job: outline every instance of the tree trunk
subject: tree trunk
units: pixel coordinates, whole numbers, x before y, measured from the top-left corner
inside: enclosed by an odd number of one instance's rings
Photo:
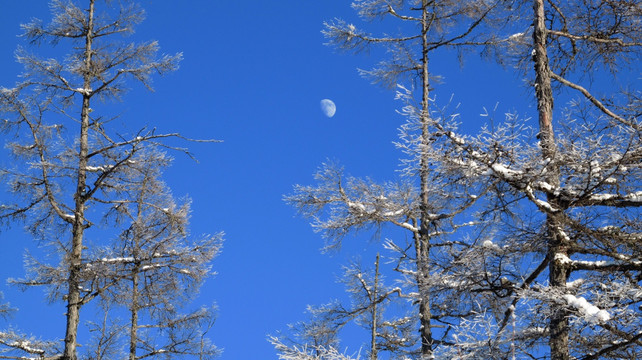
[[[377,340],[377,330],[378,326],[377,322],[378,308],[377,306],[378,302],[378,296],[379,274],[379,262],[380,258],[379,253],[377,253],[375,265],[375,272],[373,290],[372,298],[370,300],[373,304],[371,320],[371,339],[370,360],[377,360],[378,355]]]
[[[420,202],[421,216],[419,236],[416,243],[417,259],[417,281],[419,297],[419,311],[421,347],[421,359],[433,359],[433,342],[431,322],[432,318],[430,302],[430,290],[428,280],[429,275],[430,239],[428,235],[431,222],[429,215],[430,202],[429,189],[429,155],[427,151],[430,137],[429,128],[430,117],[429,102],[429,95],[430,89],[428,67],[428,32],[430,28],[430,23],[427,0],[423,0],[422,5],[422,58],[421,62],[422,70],[422,101],[421,105],[422,143],[420,166]]]
[[[88,24],[86,29],[84,63],[85,68],[84,79],[84,88],[81,113],[81,124],[79,142],[77,186],[74,196],[75,206],[74,220],[72,232],[72,242],[70,250],[67,307],[67,318],[63,360],[77,360],[77,340],[81,301],[80,292],[82,265],[82,252],[85,223],[84,217],[86,200],[85,195],[87,178],[86,169],[88,161],[88,137],[91,88],[91,64],[93,32],[94,0],[90,0],[88,12]]]
[[[422,143],[420,166],[420,202],[421,216],[419,236],[416,240],[417,264],[417,282],[419,297],[419,309],[421,348],[421,359],[433,359],[433,342],[431,321],[432,317],[430,303],[430,290],[428,281],[429,273],[430,239],[428,235],[431,222],[429,218],[429,171],[429,161],[427,149],[430,137],[429,122],[430,118],[429,105],[429,96],[428,49],[428,32],[430,28],[429,22],[428,1],[423,0],[422,5],[422,101],[421,105]]]
[[[428,260],[429,246],[428,244],[429,240],[424,237],[420,237],[418,241],[419,248],[417,252],[418,257],[417,262],[417,278],[419,297],[419,310],[421,346],[421,359],[433,359],[433,342],[431,321],[432,317],[430,303],[430,290],[428,282],[429,272]]]
[[[138,264],[132,279],[132,287],[131,314],[130,340],[129,349],[129,360],[136,360],[136,352],[138,340],[137,336],[138,324]]]
[[[559,168],[555,165],[556,147],[552,122],[553,98],[549,64],[547,52],[547,32],[545,20],[544,0],[534,0],[534,16],[535,16],[533,37],[534,41],[534,49],[533,58],[536,77],[535,86],[539,119],[539,137],[544,161],[549,162],[546,181],[555,188],[560,185]],[[546,232],[548,247],[547,255],[549,259],[549,282],[552,289],[564,292],[569,274],[569,269],[564,263],[556,260],[556,254],[568,255],[566,240],[561,231],[561,224],[556,215],[548,212],[546,222]],[[551,354],[551,360],[570,360],[569,346],[569,333],[568,312],[563,308],[553,308],[549,321],[549,343]],[[547,201],[559,211],[563,210],[552,195],[547,195]]]

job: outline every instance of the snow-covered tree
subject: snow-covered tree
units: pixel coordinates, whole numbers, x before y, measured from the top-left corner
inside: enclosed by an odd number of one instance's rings
[[[66,326],[62,359],[77,360],[78,332],[80,309],[90,301],[121,282],[121,278],[90,277],[87,268],[102,243],[89,244],[87,234],[98,240],[110,238],[109,231],[98,229],[102,221],[110,221],[108,216],[131,201],[127,190],[128,182],[153,161],[164,138],[181,136],[177,134],[162,134],[150,129],[141,129],[132,135],[125,135],[126,130],[114,128],[108,113],[100,110],[105,102],[122,99],[129,79],[150,88],[152,75],[166,73],[177,69],[182,54],[158,56],[158,42],[132,43],[121,42],[122,37],[133,32],[134,26],[144,19],[144,11],[131,1],[84,0],[80,2],[53,0],[49,3],[53,14],[52,22],[45,24],[37,19],[23,26],[24,36],[34,44],[46,42],[57,46],[53,56],[40,57],[23,48],[17,49],[16,58],[25,68],[21,81],[13,87],[0,89],[0,111],[3,121],[2,127],[10,136],[6,142],[17,161],[14,167],[1,169],[2,179],[14,196],[15,202],[0,205],[0,218],[4,222],[23,221],[34,238],[48,245],[52,252],[59,255],[59,263],[51,264],[29,257],[31,274],[17,282],[25,286],[44,285],[48,287],[51,300],[66,303]],[[59,50],[69,52],[57,60]]]
[[[403,294],[415,296],[419,310],[421,351],[414,355],[426,358],[535,358],[550,355],[551,359],[639,358],[640,346],[640,211],[640,92],[631,86],[626,90],[597,88],[592,81],[610,71],[613,76],[636,60],[640,51],[640,5],[633,1],[549,1],[479,2],[354,1],[353,7],[369,20],[388,17],[416,24],[421,31],[404,35],[375,37],[340,19],[326,25],[325,33],[339,48],[360,50],[376,44],[388,44],[392,57],[362,74],[388,86],[397,85],[407,122],[401,129],[400,149],[409,155],[402,181],[383,184],[344,176],[342,168],[329,165],[318,171],[316,186],[298,186],[294,195],[287,197],[331,241],[327,244],[334,248],[350,232],[391,224],[411,232],[415,243],[386,242],[387,249],[398,253],[396,270],[418,289],[414,294],[404,287]],[[474,135],[458,134],[458,119],[438,109],[429,96],[432,84],[428,58],[437,47],[450,46],[484,45],[483,51],[493,50],[505,64],[516,58],[517,67],[532,78],[538,125],[534,131],[519,114],[510,114],[499,127],[496,121]],[[553,112],[553,102],[562,87],[577,95],[560,112]],[[406,73],[416,76],[402,87]],[[519,32],[507,36],[501,33],[518,28]],[[488,20],[503,27],[488,28]]]
[[[458,162],[498,180],[503,184],[501,190],[495,193],[496,217],[501,220],[501,231],[496,232],[485,253],[485,270],[506,284],[506,290],[498,295],[505,300],[492,309],[498,321],[496,343],[511,344],[513,350],[528,358],[550,351],[550,359],[639,358],[642,333],[638,327],[641,321],[640,296],[640,190],[640,92],[633,87],[623,92],[619,89],[593,85],[592,80],[609,73],[617,79],[617,71],[625,71],[630,60],[640,55],[641,46],[640,6],[637,2],[589,1],[547,2],[534,0],[531,16],[525,15],[525,31],[509,36],[507,42],[519,49],[518,64],[522,66],[530,61],[534,69],[533,87],[538,111],[538,126],[535,132],[513,119],[498,128],[485,130],[478,136],[465,139],[446,132],[453,144],[459,144],[466,153]],[[472,340],[468,342],[472,358],[488,352],[486,334],[479,333],[475,338],[478,352],[476,356]],[[575,95],[565,108],[554,112],[553,103],[562,98],[560,88],[567,88]],[[458,336],[471,336],[472,332],[463,331]]]
[[[334,347],[312,346],[307,346],[299,347],[283,343],[278,337],[270,337],[269,341],[274,345],[279,357],[278,358],[282,360],[359,360],[360,356],[352,356],[346,355],[340,352]]]
[[[87,277],[104,278],[108,281],[116,279],[119,283],[107,289],[102,296],[107,309],[114,305],[125,307],[129,312],[128,352],[130,360],[169,356],[176,358],[187,355],[197,355],[202,359],[209,358],[218,353],[205,336],[214,321],[212,310],[204,307],[195,311],[184,313],[185,306],[197,295],[201,284],[210,275],[210,262],[220,249],[222,234],[195,240],[189,239],[187,230],[189,210],[189,200],[180,205],[175,202],[165,184],[160,180],[161,170],[168,165],[168,160],[162,152],[156,152],[145,157],[147,164],[137,175],[129,179],[126,199],[114,211],[115,222],[126,224],[125,228],[109,249],[104,249],[86,265]]]
[[[443,157],[459,150],[436,134],[456,127],[456,119],[447,115],[433,103],[430,94],[437,72],[429,71],[429,59],[437,49],[446,47],[459,48],[476,45],[493,45],[498,41],[492,33],[481,31],[497,20],[491,14],[503,3],[498,1],[402,1],[364,0],[353,2],[352,6],[363,19],[370,20],[385,18],[399,22],[399,28],[409,32],[396,35],[374,36],[340,19],[325,24],[324,33],[330,44],[345,50],[359,51],[372,46],[385,45],[391,56],[371,70],[363,70],[361,74],[384,86],[395,87],[400,83],[397,94],[403,108],[401,112],[408,120],[401,127],[401,138],[397,146],[405,153],[404,174],[398,181],[381,184],[371,180],[346,177],[340,167],[329,164],[324,165],[316,175],[317,184],[312,186],[296,186],[295,193],[286,199],[304,215],[314,219],[313,226],[329,239],[328,247],[338,247],[346,234],[363,229],[391,225],[409,232],[408,241],[392,240],[385,243],[395,260],[393,267],[404,287],[398,290],[414,309],[414,316],[403,315],[389,323],[405,330],[409,325],[418,327],[419,335],[395,340],[398,346],[386,348],[394,356],[410,356],[431,359],[436,347],[450,345],[444,340],[448,331],[435,330],[449,327],[451,322],[468,315],[476,304],[460,298],[462,282],[452,281],[453,256],[469,246],[471,238],[453,235],[461,229],[476,225],[467,212],[490,188],[490,184],[479,182],[479,177],[458,166],[443,162]],[[444,306],[451,301],[460,302],[461,306]]]

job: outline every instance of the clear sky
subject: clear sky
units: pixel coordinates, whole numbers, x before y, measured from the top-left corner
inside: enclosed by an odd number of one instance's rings
[[[224,141],[217,144],[187,144],[196,155],[197,163],[179,153],[166,178],[176,197],[188,195],[193,199],[191,234],[226,232],[223,252],[212,264],[218,275],[205,283],[197,303],[218,303],[219,315],[211,339],[224,350],[222,359],[268,359],[277,357],[265,337],[302,318],[307,304],[322,304],[342,294],[342,286],[335,281],[345,260],[380,247],[366,232],[348,240],[353,246],[334,256],[319,253],[324,241],[281,199],[296,184],[311,184],[314,171],[327,159],[339,160],[350,174],[382,180],[394,178],[400,155],[392,144],[404,119],[394,111],[401,105],[393,100],[395,92],[380,88],[359,77],[357,67],[366,69],[378,60],[379,53],[345,54],[323,45],[322,23],[337,17],[360,25],[348,1],[330,0],[227,1],[219,0],[140,0],[148,15],[131,39],[136,40],[159,40],[162,52],[185,54],[179,71],[154,80],[154,94],[134,85],[119,105],[123,128],[133,132],[145,125],[195,138],[216,138]],[[466,128],[475,129],[483,124],[482,107],[492,108],[499,100],[498,114],[517,108],[533,117],[528,95],[515,74],[471,55],[462,69],[454,54],[445,54],[432,62],[433,71],[445,77],[435,93],[444,105],[453,93]],[[22,43],[19,25],[37,17],[47,21],[50,15],[45,0],[2,1],[0,16],[0,85],[11,87],[21,70],[12,53]],[[36,335],[64,334],[62,303],[47,305],[40,290],[33,289],[23,293],[0,282],[5,298],[22,311],[8,322]],[[23,275],[21,259],[24,249],[35,244],[16,227],[0,232],[0,279]],[[319,108],[320,99],[330,98],[337,104],[336,116],[327,119]],[[6,150],[0,153],[0,165],[10,162]],[[33,51],[47,51],[48,44]],[[375,30],[377,23],[364,25]]]

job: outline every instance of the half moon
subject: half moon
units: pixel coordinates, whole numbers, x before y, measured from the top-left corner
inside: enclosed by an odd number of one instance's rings
[[[327,99],[324,99],[320,101],[320,105],[321,109],[325,116],[329,118],[333,117],[335,115],[336,111],[336,107],[335,103],[331,100]]]

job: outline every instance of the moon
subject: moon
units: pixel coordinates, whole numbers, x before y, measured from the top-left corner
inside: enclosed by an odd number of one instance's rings
[[[320,105],[321,109],[325,116],[329,118],[331,118],[335,115],[336,111],[336,107],[335,103],[331,100],[327,99],[324,99],[320,101]]]

